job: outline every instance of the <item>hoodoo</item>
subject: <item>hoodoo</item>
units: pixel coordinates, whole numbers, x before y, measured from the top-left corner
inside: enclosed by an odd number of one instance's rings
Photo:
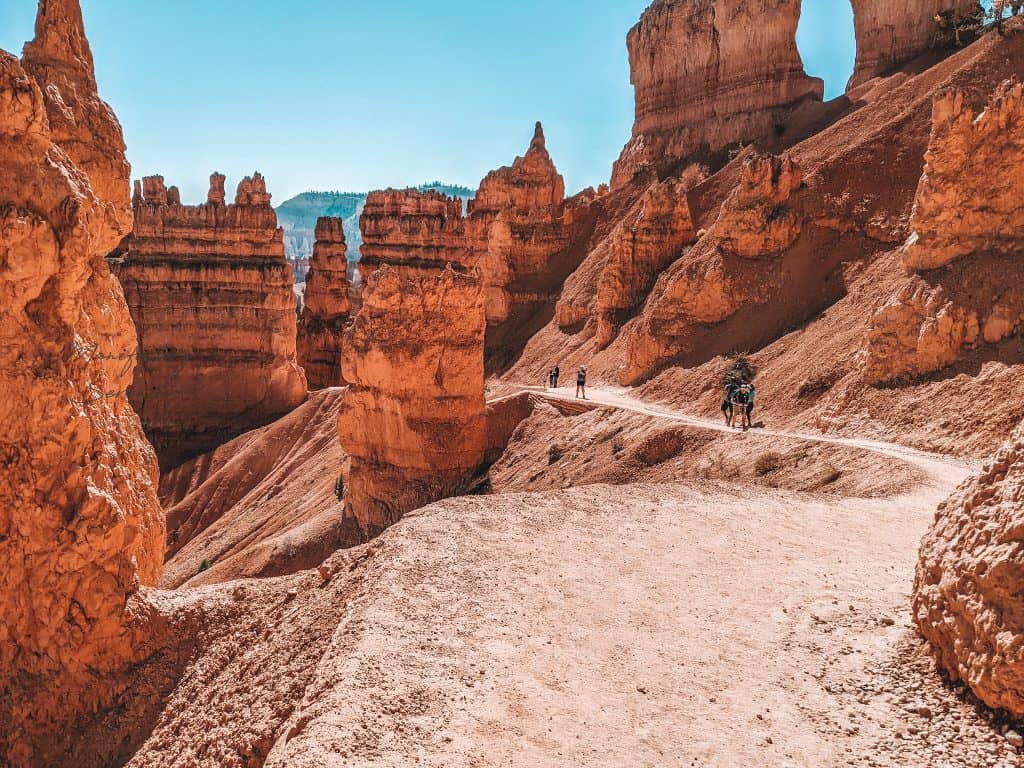
[[[772,135],[804,100],[822,100],[823,82],[805,75],[795,38],[800,16],[799,0],[655,0],[627,36],[632,80],[635,91],[635,118],[633,135],[613,169],[612,189],[628,184],[638,171],[652,166],[660,173],[667,172],[698,153],[714,153],[734,145]]]
[[[129,230],[128,171],[120,125],[98,94],[78,0],[48,0],[40,3],[35,40],[26,46],[24,62],[0,50],[0,234],[0,528],[0,671],[0,761],[18,768],[50,763],[67,725],[108,705],[126,684],[127,668],[141,659],[147,639],[145,608],[135,599],[140,585],[159,581],[164,549],[164,520],[155,494],[156,460],[125,394],[135,365],[136,339],[125,301],[103,258]]]
[[[344,327],[351,319],[352,305],[350,293],[351,285],[347,275],[347,248],[342,219],[333,217],[320,217],[315,227],[315,242],[306,281],[302,314],[299,322],[297,348],[299,362],[304,368],[310,389],[315,390],[343,384],[341,369],[341,338]]]
[[[467,224],[468,235],[485,281],[485,301],[488,329],[487,346],[489,351],[502,346],[506,335],[525,317],[532,316],[551,296],[556,287],[552,285],[553,258],[569,245],[569,231],[563,218],[565,207],[564,182],[547,152],[542,125],[537,123],[533,139],[526,155],[516,158],[512,165],[501,168],[488,174],[481,183],[476,197],[469,205]]]
[[[358,315],[343,337],[343,375],[349,385],[339,423],[342,446],[352,459],[345,499],[346,514],[355,519],[366,535],[376,534],[417,507],[466,490],[470,479],[483,462],[487,439],[483,364],[485,321],[483,286],[477,271],[468,269],[460,201],[435,193],[389,191],[370,195],[361,222],[364,240],[362,269],[369,270]]]
[[[300,404],[308,393],[305,377],[296,360],[296,309],[292,273],[284,254],[283,240],[263,177],[259,173],[239,183],[234,204],[225,204],[224,176],[213,174],[206,204],[182,206],[177,188],[166,188],[162,176],[149,177],[136,186],[133,200],[134,230],[112,259],[138,330],[141,363],[129,395],[164,468],[170,468],[243,432],[270,422]]]
[[[936,43],[938,30],[935,17],[942,12],[951,12],[955,18],[978,8],[977,0],[852,0],[857,48],[855,70],[847,88],[853,89],[872,78],[913,59],[932,48]]]

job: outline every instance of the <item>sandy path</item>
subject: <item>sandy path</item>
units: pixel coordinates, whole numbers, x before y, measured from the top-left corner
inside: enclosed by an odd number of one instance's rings
[[[912,462],[929,471],[932,481],[908,495],[882,500],[846,500],[720,483],[582,487],[555,493],[502,495],[448,500],[410,515],[373,544],[363,594],[353,599],[348,618],[320,665],[320,678],[294,716],[291,741],[277,743],[267,766],[847,766],[942,766],[1011,765],[1009,746],[931,672],[910,627],[909,596],[918,542],[938,503],[968,470],[959,462],[883,443],[780,432],[775,435],[863,448]],[[620,393],[593,390],[592,402],[722,431],[725,426],[641,403]]]

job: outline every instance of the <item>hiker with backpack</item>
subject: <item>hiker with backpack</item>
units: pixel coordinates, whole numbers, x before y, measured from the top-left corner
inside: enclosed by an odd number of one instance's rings
[[[586,387],[587,371],[586,367],[581,365],[577,372],[576,398],[580,398],[582,393],[582,399],[587,399],[585,388]]]

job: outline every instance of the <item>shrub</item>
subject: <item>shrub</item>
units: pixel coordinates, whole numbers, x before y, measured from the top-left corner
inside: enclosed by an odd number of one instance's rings
[[[197,574],[202,573],[205,571],[209,570],[211,566],[211,562],[207,559],[203,559],[198,569]]]
[[[343,475],[339,475],[336,479],[334,487],[334,494],[339,502],[343,501],[345,494],[345,485]]]
[[[564,454],[564,450],[557,444],[552,444],[548,450],[548,457],[549,465],[553,464],[560,460]]]
[[[766,452],[758,457],[755,463],[755,471],[759,476],[763,476],[782,468],[784,461],[783,457],[777,452]]]
[[[723,388],[731,384],[743,384],[752,382],[756,374],[754,367],[745,355],[740,355],[734,358],[722,376],[721,385]]]

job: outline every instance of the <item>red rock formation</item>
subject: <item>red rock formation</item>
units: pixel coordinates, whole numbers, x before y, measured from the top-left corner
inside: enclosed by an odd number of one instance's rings
[[[663,364],[698,349],[699,334],[735,315],[740,309],[768,301],[777,291],[783,270],[778,268],[777,260],[798,239],[803,227],[803,214],[787,205],[791,197],[801,186],[802,174],[793,159],[755,155],[744,161],[739,184],[723,204],[717,219],[685,257],[678,260],[660,277],[638,323],[631,328],[627,341],[626,362],[620,374],[621,383],[632,384],[648,376]]]
[[[821,100],[823,93],[823,82],[805,75],[795,40],[801,3],[783,0],[655,0],[627,36],[632,80],[635,90],[635,119],[633,135],[613,169],[612,189],[628,183],[637,171],[652,164],[661,173],[702,151],[715,151],[772,134],[804,99]]]
[[[146,178],[134,197],[135,228],[116,267],[139,334],[140,366],[129,394],[166,469],[250,429],[268,423],[297,406],[306,397],[306,380],[296,360],[296,308],[291,270],[284,256],[283,240],[263,177],[258,173],[239,184],[234,205],[224,205],[224,176],[213,174],[207,204],[180,206],[159,176]]]
[[[552,260],[569,245],[570,231],[566,217],[564,182],[547,152],[542,125],[537,123],[533,140],[525,156],[516,158],[512,166],[493,171],[481,182],[476,198],[470,203],[467,222],[467,233],[485,282],[485,303],[488,327],[487,350],[501,347],[512,326],[537,312],[556,289],[552,276],[559,271]]]
[[[127,172],[120,126],[98,94],[77,0],[45,0],[40,3],[36,40],[27,46],[25,64],[0,50],[0,359],[0,581],[0,761],[17,768],[47,764],[66,727],[110,701],[125,684],[125,671],[145,653],[144,609],[135,597],[140,584],[154,584],[161,575],[165,525],[155,493],[156,461],[125,395],[135,364],[136,340],[124,298],[102,258],[130,228]]]
[[[596,305],[597,317],[596,346],[603,349],[614,337],[622,315],[636,308],[646,296],[660,272],[678,257],[682,248],[696,239],[685,182],[673,178],[652,186],[645,195],[638,209],[612,232],[609,256],[598,285]]]
[[[919,271],[874,317],[867,341],[865,378],[872,383],[926,374],[956,363],[965,349],[983,341],[994,345],[1013,334],[1024,319],[1024,297],[1017,262],[1024,222],[1024,180],[1016,169],[1024,155],[1024,86],[1008,81],[999,87],[985,112],[976,116],[963,90],[950,90],[935,98],[931,137],[911,222],[914,231],[903,252],[904,267]]]
[[[930,644],[938,662],[953,680],[963,680],[989,707],[1004,708],[1018,718],[1024,716],[1024,614],[1021,610],[1020,590],[1024,574],[1024,551],[1019,544],[1024,522],[1020,500],[1024,487],[1024,428],[1018,427],[1009,441],[984,466],[978,475],[964,483],[939,509],[931,529],[922,542],[914,589],[913,614],[918,628]]]
[[[339,424],[342,446],[351,457],[351,469],[345,496],[347,516],[355,519],[366,535],[375,535],[410,511],[438,499],[465,491],[469,480],[483,462],[487,444],[483,357],[485,322],[483,291],[479,273],[456,271],[452,265],[439,268],[448,253],[465,254],[461,245],[437,246],[462,228],[444,214],[457,212],[452,202],[408,192],[409,200],[386,198],[390,211],[403,211],[402,218],[388,218],[386,227],[381,227],[381,196],[371,194],[370,217],[364,216],[364,253],[392,255],[398,265],[381,264],[381,256],[363,290],[362,307],[343,338],[343,376],[349,384]],[[427,247],[411,242],[416,231],[428,241]],[[430,258],[415,258],[410,254],[428,254]]]
[[[348,264],[346,255],[347,249],[342,218],[323,217],[318,219],[315,231],[315,243],[306,282],[303,309],[299,324],[297,345],[298,359],[305,370],[310,390],[343,385],[341,370],[341,340],[343,328],[351,319],[352,305],[350,297],[351,286],[347,274]]]
[[[370,193],[359,222],[363,238],[359,270],[364,281],[383,263],[412,268],[424,274],[443,268],[449,263],[462,267],[471,263],[473,259],[468,247],[461,199],[432,191],[421,192],[414,189],[399,190],[390,189]]]
[[[965,14],[978,6],[976,0],[852,0],[857,48],[855,70],[847,88],[852,89],[871,79],[915,58],[936,45],[939,29],[935,16],[942,11],[951,11],[955,14]]]

